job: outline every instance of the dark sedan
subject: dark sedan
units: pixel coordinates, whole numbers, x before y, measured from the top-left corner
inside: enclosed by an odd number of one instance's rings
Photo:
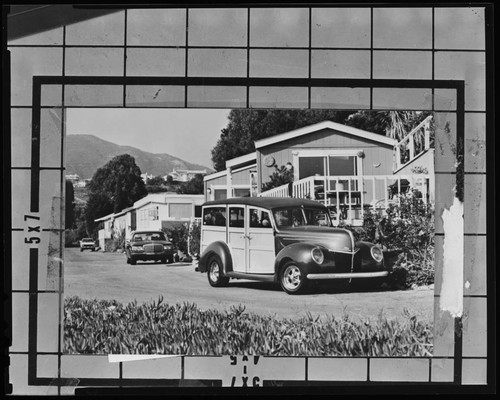
[[[127,242],[125,249],[127,264],[135,265],[137,261],[160,261],[163,263],[173,263],[175,248],[162,231],[137,231],[132,234],[131,240]]]

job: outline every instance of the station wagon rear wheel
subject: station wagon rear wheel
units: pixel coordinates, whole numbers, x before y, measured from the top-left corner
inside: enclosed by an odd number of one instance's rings
[[[220,287],[225,286],[229,283],[229,278],[221,276],[222,270],[223,270],[222,266],[222,262],[218,256],[214,256],[209,260],[207,274],[208,280],[210,285],[214,287]]]
[[[307,290],[308,282],[303,270],[294,262],[288,262],[281,270],[280,279],[280,283],[282,288],[286,293],[291,294],[298,294],[303,293]]]

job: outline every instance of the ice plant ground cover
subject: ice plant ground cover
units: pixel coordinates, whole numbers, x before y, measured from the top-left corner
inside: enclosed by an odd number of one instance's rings
[[[156,301],[140,304],[133,302],[124,305],[113,300],[82,300],[78,296],[65,299],[64,324],[64,352],[72,354],[160,354],[191,355],[228,355],[313,356],[432,356],[433,329],[431,323],[418,321],[416,316],[407,314],[396,320],[389,320],[380,315],[375,322],[355,322],[345,315],[341,318],[330,317],[322,318],[309,315],[295,319],[282,319],[245,312],[245,307],[240,305],[224,312],[213,310],[200,310],[197,305],[187,303],[170,305],[164,303],[161,297]]]

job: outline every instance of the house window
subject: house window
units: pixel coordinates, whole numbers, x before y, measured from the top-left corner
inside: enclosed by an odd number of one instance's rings
[[[235,188],[234,190],[233,188],[234,197],[249,197],[250,195],[250,189],[248,188]]]
[[[323,151],[303,151],[298,154],[298,178],[301,179],[316,175],[323,176],[356,176],[362,174],[360,161],[361,159],[355,154],[360,150],[325,150]]]
[[[201,218],[202,214],[202,206],[195,206],[195,218]]]
[[[320,156],[322,157],[311,157],[308,156],[304,157],[299,157],[299,179],[307,178],[307,177],[316,175],[317,174],[323,176],[325,175],[325,161],[326,157]]]
[[[152,207],[147,210],[148,219],[151,220],[158,220],[159,216],[159,211],[157,205],[156,207]]]
[[[226,199],[227,197],[227,189],[214,189],[214,200],[219,200]]]
[[[190,204],[176,203],[170,203],[169,206],[169,216],[177,219],[184,218],[190,218],[192,215],[192,205]]]
[[[329,156],[329,176],[350,176],[357,175],[357,156]]]

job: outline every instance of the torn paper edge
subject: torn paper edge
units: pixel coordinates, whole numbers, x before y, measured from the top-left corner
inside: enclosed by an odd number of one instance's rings
[[[464,235],[463,203],[458,198],[454,197],[453,205],[448,209],[444,209],[442,215],[444,236],[443,247],[443,260],[442,281],[440,297],[440,307],[441,311],[447,311],[454,317],[461,317],[463,312],[463,282],[464,260]]]

